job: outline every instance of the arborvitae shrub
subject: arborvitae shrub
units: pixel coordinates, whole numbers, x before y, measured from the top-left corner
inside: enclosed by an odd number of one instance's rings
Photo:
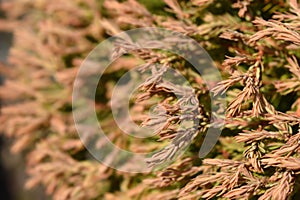
[[[6,20],[0,20],[1,29],[11,30],[14,35],[14,42],[10,52],[8,69],[1,66],[7,77],[0,91],[2,101],[0,130],[15,141],[11,149],[15,153],[23,152],[26,156],[29,178],[25,186],[28,190],[39,184],[43,185],[47,193],[57,200],[72,199],[238,199],[299,199],[300,145],[299,125],[300,121],[300,69],[299,65],[300,47],[300,4],[295,0],[286,1],[216,0],[197,0],[187,1],[167,0],[163,1],[109,0],[51,0],[13,0],[1,2],[1,8],[5,13]],[[225,79],[215,85],[213,92],[218,93],[226,92],[228,104],[224,128],[217,144],[204,160],[197,156],[207,124],[199,125],[199,131],[188,151],[171,165],[161,171],[145,174],[131,174],[116,171],[90,159],[77,134],[73,123],[71,100],[73,82],[80,64],[92,49],[102,40],[121,31],[139,27],[160,27],[180,32],[196,40],[211,56]],[[139,64],[135,58],[127,57],[115,63],[110,70],[104,74],[105,86],[99,89],[96,99],[99,116],[109,129],[109,137],[123,148],[148,150],[157,148],[164,142],[170,142],[176,135],[168,126],[158,131],[158,140],[139,144],[127,143],[122,140],[120,131],[115,130],[109,111],[109,101],[111,85],[125,72]],[[201,98],[206,98],[208,94],[207,88],[202,85],[200,75],[190,72],[190,66],[179,57],[167,63],[187,75],[199,96],[202,119],[210,117]],[[133,52],[134,56],[150,64],[161,63],[168,59],[169,54],[149,51]],[[146,86],[138,98],[160,94],[161,101],[171,110],[172,106],[167,100],[168,94]],[[148,124],[151,119],[147,118],[143,123]]]

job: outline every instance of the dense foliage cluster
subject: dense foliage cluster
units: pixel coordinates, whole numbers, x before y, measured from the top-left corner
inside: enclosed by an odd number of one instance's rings
[[[30,177],[26,184],[26,188],[32,188],[39,184],[43,185],[47,193],[57,200],[78,199],[159,199],[163,200],[174,199],[297,199],[300,195],[300,134],[299,130],[300,116],[300,5],[297,1],[269,0],[258,1],[248,0],[163,0],[148,1],[127,0],[123,1],[111,0],[51,0],[13,0],[2,3],[1,8],[6,14],[6,20],[0,21],[1,27],[14,33],[14,43],[10,53],[9,62],[10,68],[1,67],[8,77],[0,89],[1,100],[5,103],[1,109],[0,129],[6,136],[14,138],[15,142],[11,149],[16,153],[25,153],[27,162],[27,171]],[[71,99],[74,79],[82,61],[99,42],[122,31],[139,27],[160,27],[179,32],[194,39],[210,54],[223,77],[223,81],[215,84],[213,91],[215,94],[226,93],[228,105],[226,109],[225,125],[222,134],[213,150],[203,160],[197,156],[212,117],[208,104],[209,92],[200,75],[182,58],[167,52],[144,49],[130,52],[131,56],[120,57],[104,74],[96,96],[96,107],[99,119],[105,122],[104,128],[110,140],[122,148],[137,152],[146,152],[170,144],[177,147],[169,151],[155,155],[148,161],[152,165],[164,164],[182,141],[193,141],[187,151],[173,163],[161,171],[145,174],[133,174],[116,171],[97,162],[89,157],[77,134],[73,121]],[[122,74],[140,64],[143,70],[151,69],[151,77],[141,87],[131,108],[134,119],[143,126],[148,126],[156,129],[156,137],[143,141],[134,142],[122,136],[122,132],[116,128],[110,112],[111,89]],[[199,101],[200,106],[191,108],[199,113],[199,126],[195,127],[196,133],[173,131],[180,120],[180,104],[190,101]],[[194,96],[189,94],[176,102],[173,94],[183,89],[161,80],[160,75],[164,73],[165,68],[173,68],[181,72],[189,81],[196,92]],[[153,99],[157,102],[161,118],[155,118],[146,114],[153,104]],[[119,53],[135,44],[120,43],[115,53]]]

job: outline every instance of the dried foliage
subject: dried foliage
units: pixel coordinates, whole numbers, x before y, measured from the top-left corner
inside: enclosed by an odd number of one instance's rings
[[[181,1],[177,0],[153,1],[152,6],[133,0],[118,1],[76,0],[54,1],[38,0],[27,1],[21,0],[3,2],[0,7],[6,14],[7,20],[0,20],[0,29],[13,31],[15,39],[9,58],[11,67],[8,71],[4,66],[0,66],[8,77],[0,90],[0,96],[5,105],[1,108],[0,129],[7,136],[16,139],[11,151],[18,153],[22,152],[26,155],[29,178],[26,187],[31,188],[39,184],[44,185],[47,193],[57,200],[78,199],[207,199],[298,199],[300,195],[300,133],[299,129],[300,117],[300,5],[296,0],[284,1],[279,0],[269,1],[235,0],[231,1],[203,0]],[[216,84],[213,90],[215,94],[227,94],[228,106],[226,112],[225,125],[218,143],[207,157],[202,160],[196,156],[202,143],[212,115],[207,104],[209,93],[199,74],[181,57],[162,51],[145,49],[133,50],[136,44],[120,41],[115,48],[114,56],[121,55],[125,50],[130,52],[132,57],[121,58],[104,74],[106,82],[95,102],[99,113],[107,112],[113,84],[119,77],[118,71],[130,69],[139,65],[141,71],[151,71],[150,76],[142,85],[131,109],[135,114],[133,118],[144,126],[154,128],[156,135],[154,141],[131,143],[121,137],[121,132],[115,127],[110,115],[104,115],[105,127],[111,140],[120,146],[137,152],[158,149],[164,144],[168,144],[166,148],[147,160],[151,166],[167,163],[181,149],[192,143],[185,154],[161,171],[147,174],[128,174],[115,171],[87,158],[86,151],[78,137],[73,124],[71,108],[72,83],[81,62],[98,42],[121,31],[137,27],[160,27],[180,32],[193,38],[208,51],[224,77],[223,81]],[[187,77],[195,93],[166,81],[162,81],[162,77],[168,68],[175,68]],[[199,119],[199,124],[184,130],[175,131],[178,124],[191,118]],[[159,100],[155,116],[145,114],[150,108],[153,99]],[[181,111],[181,106],[188,104],[187,110]],[[136,59],[144,60],[142,66]],[[181,116],[182,111],[190,115]],[[176,94],[182,97],[176,99]]]

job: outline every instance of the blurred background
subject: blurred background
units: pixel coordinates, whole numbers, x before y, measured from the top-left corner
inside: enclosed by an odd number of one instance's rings
[[[14,191],[18,191],[18,186],[14,189],[9,186],[14,185],[16,186],[18,183],[16,175],[16,165],[13,164],[16,164],[21,165],[21,170],[23,164],[21,159],[20,157],[16,159],[9,159],[13,157],[9,151],[9,142],[7,138],[5,138],[4,134],[1,134],[0,139],[0,149],[1,153],[0,168],[0,185],[1,183],[0,190],[0,195],[1,199],[5,199],[12,200],[16,198],[13,195]],[[0,30],[0,65],[3,65],[7,63],[7,59],[9,51],[9,49],[12,43],[12,33],[7,31],[5,32]],[[0,9],[0,19],[5,21],[4,14]],[[0,83],[2,86],[3,82],[4,78],[5,78],[3,74],[1,74],[0,77]],[[0,1],[1,4],[3,2],[1,1]]]
[[[30,191],[24,189],[25,181],[27,177],[25,169],[25,156],[22,154],[11,154],[10,147],[12,146],[13,140],[5,136],[2,132],[0,135],[0,149],[1,153],[0,166],[0,199],[7,200],[19,200],[42,199],[47,199],[48,197],[46,196],[41,188],[34,189]],[[8,57],[10,48],[13,42],[13,33],[8,30],[2,30],[7,27],[0,27],[0,58],[1,72],[5,71],[8,67]],[[0,12],[0,21],[6,20],[5,15],[1,9]],[[4,73],[0,73],[0,84],[2,85],[5,78]],[[0,0],[0,4],[4,2],[4,0]]]

